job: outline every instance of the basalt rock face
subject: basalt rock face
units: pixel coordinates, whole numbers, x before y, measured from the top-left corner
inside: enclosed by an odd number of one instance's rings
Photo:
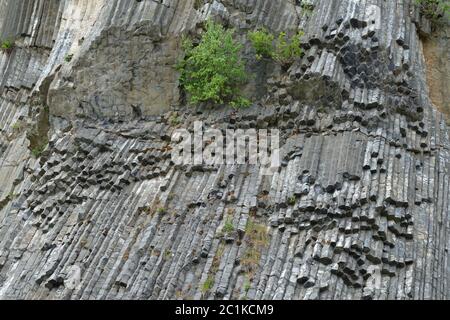
[[[420,35],[429,34],[429,22],[420,15],[413,1],[349,0],[335,1],[241,0],[205,1],[183,0],[106,1],[68,0],[0,1],[0,39],[16,38],[14,49],[0,52],[0,298],[57,299],[449,299],[449,137],[444,118],[429,100]],[[207,109],[184,106],[175,65],[181,55],[180,42],[182,34],[198,34],[208,16],[236,30],[236,36],[245,46],[243,54],[249,73],[255,74],[244,91],[253,97],[253,107],[235,111],[225,106]],[[194,121],[203,121],[204,128],[229,129],[280,129],[282,166],[271,175],[264,175],[260,165],[176,166],[171,161],[171,134],[178,127],[193,128]],[[285,70],[268,61],[256,61],[245,34],[261,25],[274,32],[303,30],[304,56]]]

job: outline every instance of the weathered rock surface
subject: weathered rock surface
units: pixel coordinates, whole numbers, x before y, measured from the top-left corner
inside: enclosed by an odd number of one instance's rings
[[[411,1],[351,0],[336,1],[240,0],[206,1],[174,0],[47,1],[43,0],[0,1],[0,38],[17,37],[15,49],[0,54],[0,298],[60,299],[449,299],[449,181],[450,141],[444,117],[431,104],[427,90],[424,58],[418,33],[428,33],[429,26]],[[247,90],[259,98],[252,107],[236,112],[223,106],[209,111],[182,106],[175,64],[178,58],[181,34],[194,33],[208,16],[234,27],[243,44],[249,71],[259,73]],[[170,162],[170,136],[178,125],[192,129],[194,121],[203,120],[206,127],[280,129],[283,166],[271,176],[262,175],[262,168],[253,165],[177,167]],[[273,32],[303,28],[305,55],[285,72],[273,66],[259,68],[244,34],[262,24]],[[30,151],[46,144],[48,138],[49,146],[33,158]],[[234,231],[224,227],[231,222]]]

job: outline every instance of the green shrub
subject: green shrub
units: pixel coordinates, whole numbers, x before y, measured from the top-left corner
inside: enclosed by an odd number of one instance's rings
[[[256,52],[256,58],[259,60],[263,58],[273,58],[274,54],[274,45],[273,47],[274,36],[268,32],[264,27],[262,29],[249,33],[249,38]]]
[[[256,57],[259,61],[262,57],[268,58],[272,58],[283,66],[287,66],[291,64],[302,55],[301,43],[300,39],[302,35],[302,32],[298,32],[289,39],[284,31],[280,33],[276,41],[274,41],[274,36],[264,29],[261,29],[256,31],[249,33],[249,38],[256,52]]]
[[[202,102],[210,102],[218,104],[229,103],[234,107],[247,106],[251,103],[239,94],[239,87],[245,83],[246,79],[246,74],[244,65],[240,58],[240,53],[242,46],[233,40],[233,30],[225,30],[223,26],[210,21],[206,23],[206,30],[198,46],[194,46],[191,39],[185,38],[182,45],[185,52],[185,59],[178,64],[178,69],[181,73],[180,81],[181,85],[189,95],[189,103],[194,104]]]

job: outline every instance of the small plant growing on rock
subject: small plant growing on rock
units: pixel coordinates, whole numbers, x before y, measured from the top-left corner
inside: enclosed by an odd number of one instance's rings
[[[160,207],[157,209],[157,213],[161,215],[163,215],[167,213],[167,211],[164,207]]]
[[[4,41],[0,41],[0,50],[7,53],[11,53],[15,46],[15,42],[11,40],[2,40]]]
[[[288,66],[294,62],[298,58],[302,56],[301,41],[301,36],[304,34],[300,31],[296,33],[296,34],[289,38],[285,32],[281,32],[275,42],[275,37],[265,29],[261,29],[256,31],[249,33],[249,38],[256,52],[256,58],[259,60],[263,58],[272,58],[283,66]]]
[[[204,4],[204,0],[195,0],[194,3],[194,9],[199,10]]]
[[[251,287],[251,283],[249,279],[247,278],[249,277],[247,277],[244,283],[244,290],[247,294],[248,292],[249,291]]]
[[[68,63],[72,61],[74,55],[72,54],[67,54],[64,58],[64,60]]]
[[[254,219],[250,219],[247,224],[246,229],[246,236],[245,240],[247,247],[242,257],[240,262],[243,269],[251,278],[260,260],[262,251],[267,247],[270,241],[268,233],[266,227],[262,224],[258,224]]]
[[[36,158],[39,158],[43,152],[44,152],[48,145],[48,140],[45,140],[31,150],[32,155]]]
[[[10,201],[14,200],[17,196],[14,192],[14,190],[11,190],[9,194],[7,196],[8,201]]]
[[[18,131],[22,129],[23,127],[24,129],[24,123],[22,121],[18,120],[10,127],[14,130],[17,130]]]
[[[211,290],[214,284],[214,279],[212,275],[209,275],[203,285],[202,289],[202,293],[206,294],[205,293]]]
[[[232,233],[234,231],[234,227],[232,222],[231,219],[227,219],[223,228],[223,232],[228,233]]]
[[[172,251],[168,249],[166,249],[164,253],[164,258],[167,260],[171,258],[172,256]]]
[[[169,118],[168,120],[170,124],[170,125],[175,126],[176,126],[181,123],[179,116],[178,117],[177,113],[173,113]]]
[[[301,7],[308,17],[309,16],[312,14],[312,13],[315,7],[313,3],[310,1],[302,1],[301,6]]]
[[[274,45],[273,47],[274,36],[268,32],[264,27],[262,29],[255,31],[249,33],[249,38],[256,52],[256,56],[257,60],[261,60],[263,58],[273,58],[274,54]]]
[[[296,203],[296,198],[295,196],[291,196],[290,198],[289,196],[288,203],[290,205],[295,205]]]
[[[285,66],[292,64],[297,58],[301,57],[302,54],[301,43],[300,39],[303,33],[299,32],[289,39],[285,33],[281,32],[278,37],[275,53],[275,60],[281,64]]]
[[[450,14],[450,2],[447,0],[416,0],[416,4],[420,7],[421,12],[425,17],[431,21],[434,26],[438,25],[442,22],[443,18],[447,17],[448,18]]]
[[[226,30],[222,25],[209,21],[206,24],[206,30],[199,44],[194,46],[191,39],[185,38],[182,45],[185,52],[185,59],[179,63],[177,69],[181,72],[180,83],[188,94],[189,102],[195,104],[206,102],[217,104],[229,103],[232,107],[244,107],[249,105],[250,101],[246,99],[239,94],[239,87],[245,83],[246,79],[246,74],[243,62],[241,61],[240,54],[242,46],[233,39],[233,30]]]

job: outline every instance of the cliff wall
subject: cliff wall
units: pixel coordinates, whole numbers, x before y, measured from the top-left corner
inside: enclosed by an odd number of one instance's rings
[[[429,24],[412,1],[353,0],[305,1],[271,0],[227,0],[217,1],[171,0],[28,0],[14,1],[0,0],[0,39],[14,38],[16,46],[10,51],[0,51],[0,298],[11,299],[444,299],[449,298],[449,137],[444,116],[432,105],[426,79],[426,66],[419,34],[429,34]],[[250,108],[235,111],[227,106],[204,110],[185,106],[174,66],[181,56],[180,43],[182,34],[200,34],[201,23],[209,17],[236,29],[236,36],[245,46],[243,54],[249,73],[256,75],[244,89],[254,102]],[[280,129],[282,167],[271,175],[262,174],[262,167],[253,165],[177,166],[170,161],[170,136],[177,127],[193,128],[193,122],[201,120],[206,128],[227,129]],[[246,33],[262,25],[273,32],[303,30],[304,55],[286,71],[269,62],[257,62],[247,40]]]

